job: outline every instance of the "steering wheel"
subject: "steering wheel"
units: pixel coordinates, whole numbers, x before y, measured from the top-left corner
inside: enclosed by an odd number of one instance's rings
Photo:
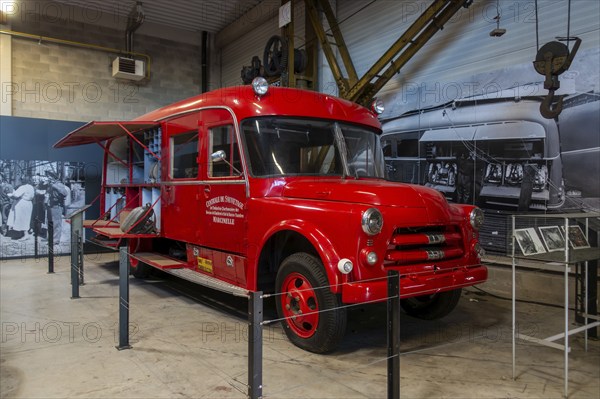
[[[366,168],[356,168],[355,171],[356,176],[358,177],[363,176],[367,176],[367,172]]]

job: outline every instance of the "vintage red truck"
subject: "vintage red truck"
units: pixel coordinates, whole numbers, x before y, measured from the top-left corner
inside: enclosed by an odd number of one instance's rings
[[[332,351],[346,333],[347,305],[385,300],[387,270],[401,271],[400,290],[404,311],[427,320],[442,317],[456,307],[462,288],[483,282],[487,277],[487,268],[481,264],[478,230],[483,222],[483,212],[475,206],[449,204],[440,192],[424,187],[388,181],[380,141],[381,128],[375,111],[323,93],[269,86],[260,77],[251,85],[221,89],[166,106],[132,121],[88,123],[60,140],[55,148],[98,142],[105,150],[100,209],[103,214],[98,220],[85,220],[85,226],[96,232],[96,242],[115,248],[127,239],[133,275],[144,277],[151,266],[204,285],[234,293],[260,291],[275,293],[277,310],[289,339],[300,348],[315,352]]]

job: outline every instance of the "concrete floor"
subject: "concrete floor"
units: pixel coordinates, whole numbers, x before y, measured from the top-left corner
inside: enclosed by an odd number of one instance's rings
[[[99,256],[86,256],[86,285],[81,288],[81,299],[70,300],[68,258],[59,258],[54,276],[46,274],[46,260],[13,260],[0,262],[0,316],[2,327],[0,366],[0,397],[8,398],[245,398],[247,364],[246,319],[246,300],[207,290],[162,274],[147,281],[131,279],[130,310],[132,350],[116,351],[118,312],[118,267],[116,253]],[[401,397],[413,398],[561,398],[563,391],[563,354],[557,350],[523,342],[517,346],[517,381],[511,379],[511,319],[510,302],[471,290],[466,292],[454,313],[440,321],[425,322],[403,315],[401,331]],[[329,355],[316,355],[300,350],[289,343],[278,326],[269,327],[264,333],[264,398],[386,398],[386,366],[385,305],[353,307],[347,335],[339,350]],[[600,398],[600,341],[590,339],[588,352],[584,352],[583,333],[571,337],[570,398]],[[562,311],[558,308],[519,303],[518,315],[523,331],[542,338],[560,332]],[[266,302],[266,318],[275,318],[273,302]]]

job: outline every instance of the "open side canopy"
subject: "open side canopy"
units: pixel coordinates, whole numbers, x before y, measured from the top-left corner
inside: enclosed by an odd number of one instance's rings
[[[125,122],[115,121],[93,121],[71,132],[54,144],[54,148],[60,148],[101,142],[112,138],[130,135],[142,130],[158,127],[160,123],[152,121],[129,121]]]

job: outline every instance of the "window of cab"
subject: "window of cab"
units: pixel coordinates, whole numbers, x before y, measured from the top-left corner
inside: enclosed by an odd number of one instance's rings
[[[242,168],[239,148],[233,125],[223,125],[209,128],[209,157],[208,176],[211,178],[224,178],[237,177],[241,176],[241,172]],[[211,155],[219,151],[223,151],[225,156],[223,160],[217,161],[213,161]]]
[[[170,174],[173,179],[196,179],[198,176],[198,165],[197,161],[198,157],[198,131],[191,131],[173,136],[170,141],[171,159],[171,167]]]

